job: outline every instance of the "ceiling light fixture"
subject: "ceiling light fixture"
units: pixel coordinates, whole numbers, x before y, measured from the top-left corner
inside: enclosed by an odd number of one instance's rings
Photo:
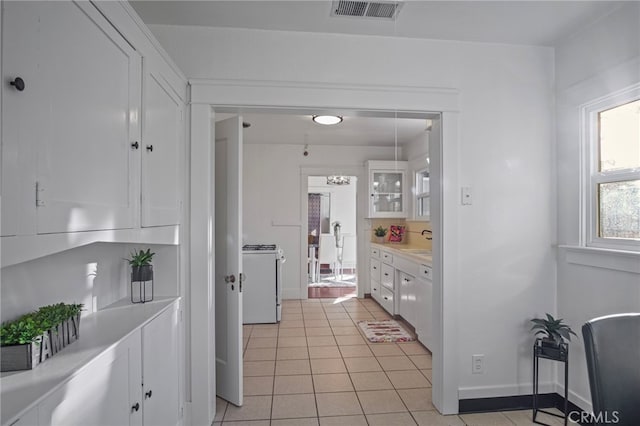
[[[349,185],[350,183],[350,177],[348,176],[336,175],[332,175],[327,177],[327,185]]]
[[[343,121],[343,117],[341,116],[329,115],[313,115],[312,120],[316,123],[324,125],[333,125],[341,123]]]

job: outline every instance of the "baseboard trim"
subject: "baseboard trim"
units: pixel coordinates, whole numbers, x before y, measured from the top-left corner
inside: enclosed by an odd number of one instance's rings
[[[459,400],[459,413],[461,414],[500,411],[507,411],[532,409],[533,401],[533,397],[530,393],[529,395],[520,395],[499,397],[464,399]],[[564,411],[564,397],[556,393],[539,394],[539,408],[545,409],[554,408]],[[574,411],[580,413],[585,411],[570,401],[568,403],[568,412]],[[574,415],[573,418],[581,418],[581,415]],[[582,425],[587,426],[591,423],[580,423]]]

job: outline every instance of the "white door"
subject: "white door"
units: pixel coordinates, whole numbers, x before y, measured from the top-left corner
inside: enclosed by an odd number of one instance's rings
[[[215,127],[215,303],[216,391],[218,396],[238,406],[243,404],[242,337],[242,284],[240,280],[242,268],[241,244],[242,222],[242,117],[238,116],[218,122]]]

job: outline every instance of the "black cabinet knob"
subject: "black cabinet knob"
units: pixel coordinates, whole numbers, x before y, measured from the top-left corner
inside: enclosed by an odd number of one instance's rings
[[[149,390],[149,391],[145,393],[145,398],[151,398],[152,394],[152,390]]]
[[[131,147],[134,149],[139,149],[139,144],[136,140],[135,142],[131,144]]]
[[[136,403],[136,404],[132,406],[132,412],[137,412],[140,408],[140,404],[138,403]]]
[[[146,148],[146,150],[152,152],[153,150],[153,145],[147,145]]]
[[[23,91],[25,88],[25,83],[23,79],[19,77],[16,77],[12,82],[11,80],[10,85],[14,86],[18,91]]]

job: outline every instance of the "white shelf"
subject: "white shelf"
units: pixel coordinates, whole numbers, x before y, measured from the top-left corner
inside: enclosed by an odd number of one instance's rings
[[[131,304],[127,298],[117,302],[97,312],[80,318],[80,338],[32,370],[2,373],[0,380],[0,397],[2,404],[0,422],[3,426],[9,424],[76,375],[88,364],[139,328],[146,324],[178,301],[178,297],[164,297],[142,304]]]
[[[175,245],[179,244],[179,225],[144,228],[81,232],[0,237],[2,249],[1,268],[28,261],[74,248],[100,242],[158,244]]]

